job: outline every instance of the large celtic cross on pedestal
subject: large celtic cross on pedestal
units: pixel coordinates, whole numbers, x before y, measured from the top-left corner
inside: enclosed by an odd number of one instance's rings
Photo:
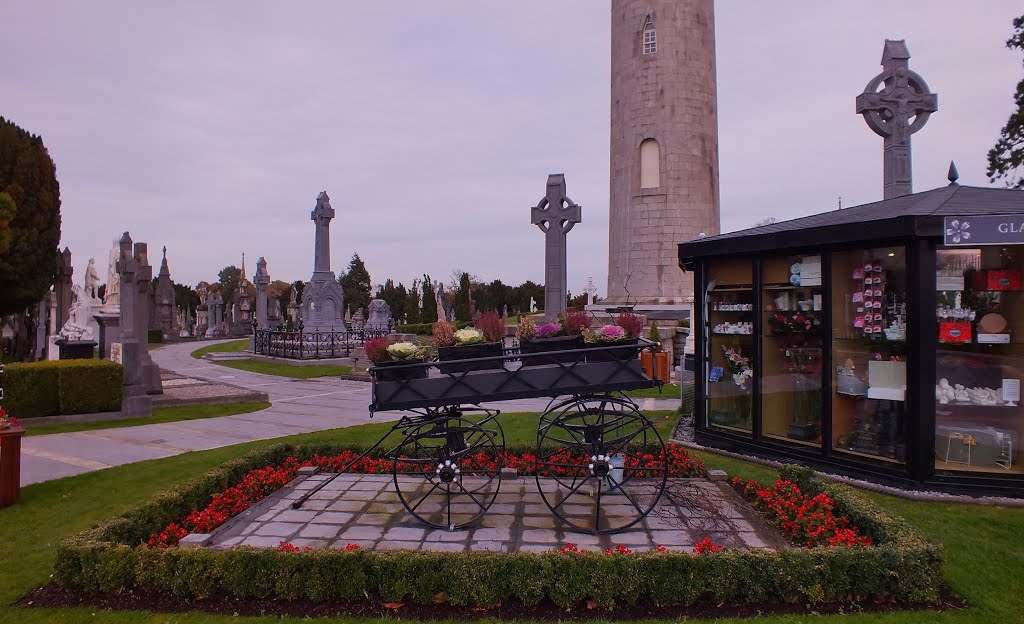
[[[875,133],[884,138],[884,167],[883,198],[888,199],[912,193],[911,144],[911,135],[923,128],[931,113],[938,111],[936,94],[930,92],[928,86],[922,77],[908,68],[910,54],[904,40],[887,40],[884,47],[882,61],[883,71],[868,83],[863,93],[856,97],[856,112],[864,116],[866,123]]]
[[[566,235],[577,223],[581,222],[581,207],[573,202],[566,194],[566,182],[563,174],[550,174],[547,183],[546,196],[535,206],[531,208],[531,223],[537,225],[545,235],[545,318],[552,319],[565,312],[567,291],[566,256]]]

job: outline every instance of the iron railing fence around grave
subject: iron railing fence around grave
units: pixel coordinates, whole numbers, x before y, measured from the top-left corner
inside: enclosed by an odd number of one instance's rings
[[[390,329],[365,329],[341,331],[323,331],[319,330],[307,331],[300,324],[297,330],[254,329],[254,354],[292,359],[307,360],[348,357],[354,352],[361,356],[365,341],[375,337],[388,336]]]

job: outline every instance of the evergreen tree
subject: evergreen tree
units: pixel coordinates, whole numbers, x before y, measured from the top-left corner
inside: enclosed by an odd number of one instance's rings
[[[392,279],[388,278],[385,282],[378,290],[376,294],[376,298],[385,301],[391,310],[395,323],[400,324],[405,315],[405,304],[407,295],[406,288],[401,283],[396,287]]]
[[[0,255],[6,253],[10,250],[11,240],[12,239],[10,226],[16,215],[16,206],[14,201],[10,194],[4,192],[0,192]]]
[[[14,124],[0,117],[0,193],[7,193],[14,203],[4,203],[0,211],[9,216],[13,207],[17,209],[9,220],[0,214],[0,221],[10,221],[6,226],[0,226],[0,230],[7,230],[10,241],[6,253],[0,254],[0,316],[24,311],[27,307],[40,301],[52,283],[56,268],[56,254],[60,238],[60,193],[54,165],[40,137],[32,135]],[[0,241],[8,238],[0,233]]]
[[[425,274],[423,284],[423,305],[421,319],[421,323],[433,323],[438,321],[437,310],[437,302],[436,293],[430,276]]]
[[[172,281],[172,285],[175,295],[175,305],[178,307],[191,309],[194,317],[195,311],[199,304],[199,297],[197,291],[190,286],[176,283]]]
[[[1000,178],[1006,178],[1006,186],[1010,188],[1024,189],[1024,78],[1017,85],[1014,97],[1015,109],[1011,114],[995,145],[989,152],[987,174],[993,183]],[[1024,15],[1013,20],[1014,34],[1005,42],[1008,48],[1024,51]]]
[[[459,287],[455,294],[455,302],[454,307],[456,320],[467,322],[472,320],[470,312],[471,287],[469,273],[463,272],[460,277],[459,282]]]
[[[223,299],[225,311],[231,310],[241,277],[241,270],[233,265],[229,265],[221,270],[218,275],[219,283],[219,291]]]
[[[366,315],[371,298],[371,277],[358,253],[354,253],[351,259],[346,272],[339,278],[339,282],[343,289],[345,298],[345,305],[349,307],[353,313],[361,307]]]
[[[407,293],[404,305],[404,314],[405,322],[409,324],[417,324],[421,322],[421,312],[420,308],[421,294],[421,290],[422,284],[419,279],[414,279],[413,283]]]

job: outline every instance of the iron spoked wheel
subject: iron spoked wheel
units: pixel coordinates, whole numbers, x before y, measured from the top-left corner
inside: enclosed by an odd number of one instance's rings
[[[653,424],[627,399],[609,396],[575,398],[557,405],[541,416],[538,433],[537,478],[538,489],[547,506],[561,521],[581,532],[599,534],[620,532],[638,523],[652,511],[664,492],[668,475],[668,462],[663,441]]]
[[[481,518],[497,496],[500,485],[501,453],[504,449],[504,434],[493,413],[481,419],[468,419],[459,410],[447,410],[419,423],[410,425],[403,430],[405,437],[401,444],[392,451],[394,485],[400,500],[409,513],[428,526],[452,531],[465,528]]]

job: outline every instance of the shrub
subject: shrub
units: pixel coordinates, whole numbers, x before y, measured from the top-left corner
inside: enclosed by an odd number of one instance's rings
[[[919,603],[938,600],[941,584],[942,550],[922,539],[907,523],[886,513],[848,487],[823,480],[803,468],[785,466],[780,474],[813,495],[827,491],[837,511],[848,516],[876,541],[875,547],[794,549],[776,552],[726,549],[716,553],[709,542],[700,555],[677,552],[626,554],[623,550],[610,554],[573,549],[540,553],[504,553],[370,552],[361,549],[288,552],[242,547],[217,552],[202,548],[153,549],[140,543],[169,522],[210,505],[216,494],[241,483],[253,470],[284,463],[291,454],[303,461],[340,450],[340,445],[311,444],[298,447],[279,443],[228,462],[191,482],[176,487],[89,530],[63,540],[58,546],[53,576],[61,585],[88,592],[155,591],[196,598],[219,594],[242,598],[357,599],[368,596],[386,601],[409,600],[430,605],[443,591],[447,604],[493,607],[513,600],[531,606],[547,599],[564,609],[589,601],[604,609],[623,604],[686,606],[698,603],[811,603],[848,600],[850,596],[878,602]]]
[[[585,331],[589,329],[591,324],[591,315],[584,311],[567,311],[564,315],[562,325],[563,329],[567,335],[572,336],[582,335]]]
[[[439,321],[433,324],[432,331],[432,344],[437,348],[453,346],[455,344],[454,331],[451,323],[444,321]]]
[[[626,331],[627,337],[632,338],[639,337],[642,331],[642,318],[638,315],[628,312],[623,312],[615,319],[615,324],[621,327]]]
[[[649,339],[653,342],[655,342],[657,346],[653,347],[656,351],[660,351],[661,336],[656,324],[652,321],[650,325],[649,334]]]
[[[377,364],[390,361],[391,357],[387,349],[389,345],[388,337],[376,337],[364,341],[364,351],[367,357],[372,363]]]
[[[158,344],[164,342],[164,335],[162,330],[158,329],[148,329],[148,344]]]
[[[433,331],[433,323],[421,323],[417,324],[406,324],[396,326],[396,333],[402,333],[413,334],[425,336],[431,336]],[[452,323],[453,330],[460,329],[470,326],[467,322],[456,321]]]
[[[496,311],[490,311],[485,313],[475,322],[474,326],[483,332],[486,340],[489,342],[497,342],[504,339],[505,327],[501,318]]]
[[[123,367],[111,361],[79,359],[28,363],[8,364],[4,376],[5,406],[12,415],[23,418],[120,410],[123,391]]]
[[[520,317],[516,333],[517,337],[520,341],[527,340],[533,340],[536,336],[536,325],[530,317],[525,315]]]

